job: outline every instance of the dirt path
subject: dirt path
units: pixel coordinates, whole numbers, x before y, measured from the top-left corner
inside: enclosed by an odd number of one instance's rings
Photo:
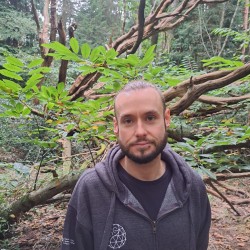
[[[66,210],[67,203],[58,203],[58,204],[43,206],[35,208],[23,217],[15,228],[15,236],[5,241],[0,242],[0,250],[48,250],[59,249]],[[250,250],[250,205],[248,204],[235,205],[235,208],[240,212],[241,216],[235,216],[234,212],[230,209],[229,205],[224,202],[220,199],[210,195],[210,199],[212,207],[212,225],[210,233],[210,241],[209,250],[237,250]],[[231,180],[227,182],[227,185],[236,188],[246,194],[231,192],[225,193],[231,201],[247,198],[246,193],[250,193],[250,179],[243,179],[241,180]]]

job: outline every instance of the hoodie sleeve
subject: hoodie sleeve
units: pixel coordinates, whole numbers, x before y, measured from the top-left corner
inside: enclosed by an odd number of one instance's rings
[[[82,225],[77,221],[77,213],[75,209],[70,205],[69,204],[65,220],[64,226],[63,237],[61,246],[61,250],[90,250],[94,249],[93,243],[93,239],[91,231],[88,230]]]
[[[199,250],[207,250],[209,241],[209,233],[211,222],[211,209],[209,200],[206,192],[206,188],[203,182],[203,180],[200,184],[200,206],[199,229],[199,233],[198,233],[196,249]]]

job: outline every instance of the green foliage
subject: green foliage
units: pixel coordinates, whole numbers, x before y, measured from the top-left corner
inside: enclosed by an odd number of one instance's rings
[[[182,63],[183,58],[190,57],[194,59],[200,70],[203,68],[200,62],[203,58],[208,58],[216,56],[219,54],[224,42],[218,34],[224,35],[231,25],[231,28],[239,33],[236,38],[236,33],[231,37],[228,40],[224,49],[221,53],[222,56],[226,58],[231,58],[235,56],[235,54],[241,54],[236,52],[239,47],[239,42],[246,44],[248,44],[249,36],[247,39],[247,35],[240,32],[242,25],[243,16],[242,18],[243,9],[239,7],[237,14],[234,18],[234,22],[231,24],[232,19],[235,11],[236,1],[227,1],[227,4],[211,4],[199,5],[186,20],[186,21],[182,23],[174,30],[169,32],[171,45],[169,55],[170,60],[178,65]],[[166,39],[164,36],[163,45]],[[243,1],[241,6],[243,8]],[[224,28],[217,28],[222,26]],[[234,35],[235,38],[231,39]],[[242,41],[246,41],[246,43]]]
[[[37,128],[33,128],[31,135],[26,136],[25,142],[47,150],[52,150],[58,147],[57,140],[63,137],[67,137],[71,130],[78,131],[74,135],[74,139],[85,141],[91,140],[95,138],[103,139],[107,138],[110,140],[115,139],[113,135],[112,130],[107,122],[110,118],[111,112],[108,108],[112,99],[106,97],[95,100],[81,100],[72,101],[64,84],[60,83],[55,87],[51,85],[44,85],[38,90],[37,85],[44,76],[50,73],[50,68],[40,67],[41,60],[37,59],[30,61],[22,61],[14,57],[6,57],[7,63],[3,64],[4,69],[0,70],[1,79],[0,82],[0,95],[4,101],[0,117],[5,118],[29,120],[34,120],[33,114],[38,114],[44,119],[42,123],[37,123]],[[113,49],[107,51],[104,47],[100,46],[93,49],[87,44],[79,45],[77,40],[73,38],[70,41],[71,50],[57,42],[43,45],[55,51],[49,54],[57,59],[63,59],[73,61],[77,66],[79,71],[84,75],[94,72],[98,72],[102,74],[101,80],[108,82],[99,93],[111,93],[115,90],[119,90],[122,84],[136,77],[140,71],[146,71],[146,67],[154,58],[154,47],[149,48],[141,59],[133,54],[125,58],[117,58],[117,52]],[[40,100],[40,110],[37,110],[32,101],[35,98]]]
[[[229,36],[233,38],[233,41],[241,43],[241,47],[248,47],[250,42],[250,40],[249,36],[247,32],[241,32],[228,28],[217,28],[212,31],[212,34],[218,35],[224,37]]]
[[[92,0],[88,0],[80,7],[75,19],[78,25],[78,27],[75,33],[77,38],[82,43],[87,43],[94,47],[104,44],[108,44],[110,39],[113,39],[121,34],[122,18],[122,6],[119,6],[119,1],[114,1],[106,0],[108,1]]]
[[[218,126],[217,126],[215,131],[206,136],[202,134],[197,134],[197,140],[192,140],[185,137],[185,142],[178,142],[173,145],[176,151],[181,153],[192,167],[200,169],[203,174],[207,175],[212,178],[215,179],[214,171],[219,172],[236,169],[239,170],[250,170],[249,161],[240,156],[236,153],[232,151],[228,150],[211,151],[211,149],[218,147],[230,145],[235,145],[240,143],[245,142],[250,140],[250,130],[249,126],[243,126],[240,124],[233,123],[232,120],[228,120]],[[206,122],[200,122],[200,126],[207,125]],[[208,127],[207,130],[213,129]],[[212,126],[215,124],[211,124]]]
[[[206,59],[202,60],[203,64],[204,67],[216,69],[233,70],[240,67],[244,65],[244,63],[238,60],[231,60],[216,56],[209,59]]]
[[[33,22],[31,15],[28,15],[14,9],[9,8],[2,6],[0,8],[0,41],[6,40],[9,45],[17,46],[26,46],[29,42],[29,38],[36,35],[36,28]]]
[[[194,59],[193,58],[189,56],[185,56],[182,60],[182,64],[184,68],[190,71],[194,72],[196,71],[197,73],[198,69],[198,66]]]
[[[41,60],[22,61],[14,57],[8,57],[0,73],[3,77],[0,81],[0,96],[5,100],[0,116],[4,118],[35,120],[33,114],[39,114],[41,120],[25,140],[29,143],[48,152],[52,152],[58,150],[58,140],[62,138],[92,143],[96,140],[115,140],[111,123],[112,112],[109,107],[113,102],[113,98],[103,97],[96,100],[80,98],[72,102],[64,83],[45,85],[38,89],[37,84],[42,78],[51,72],[50,68],[40,67]],[[183,60],[184,67],[178,67],[169,63],[164,67],[160,64],[155,64],[154,46],[149,47],[141,57],[133,54],[123,58],[118,58],[115,49],[106,50],[103,46],[92,48],[87,42],[81,45],[74,37],[70,42],[71,49],[57,42],[43,45],[53,51],[49,55],[58,60],[62,59],[74,62],[74,68],[83,75],[87,75],[97,71],[101,76],[99,81],[106,84],[96,92],[100,94],[112,94],[117,91],[130,80],[137,78],[143,78],[156,84],[161,87],[175,86],[182,80],[194,75],[197,69],[191,57]],[[229,129],[234,131],[229,141],[227,132],[229,125],[218,120],[216,133],[206,136],[200,134],[197,140],[186,139],[186,143],[177,143],[173,146],[182,152],[191,165],[209,176],[214,177],[211,171],[215,169],[220,170],[219,166],[223,163],[228,169],[232,168],[231,163],[237,161],[231,157],[219,157],[217,153],[202,153],[201,149],[208,150],[212,147],[225,145],[226,142],[234,144],[247,141],[249,134],[247,127],[237,124]],[[221,58],[214,58],[206,62],[208,67],[237,67],[242,64],[237,61],[232,61]],[[32,101],[35,97],[40,100],[39,110],[34,106]],[[73,137],[68,136],[74,130]],[[245,166],[243,160],[240,165]]]

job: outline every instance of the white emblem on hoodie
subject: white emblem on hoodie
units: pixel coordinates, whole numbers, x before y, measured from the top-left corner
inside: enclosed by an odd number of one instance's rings
[[[126,239],[126,232],[122,226],[118,224],[113,224],[111,235],[109,243],[109,247],[112,249],[119,249],[125,245]]]

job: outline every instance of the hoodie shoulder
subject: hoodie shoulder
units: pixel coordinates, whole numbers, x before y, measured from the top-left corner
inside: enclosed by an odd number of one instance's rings
[[[103,167],[105,166],[101,163],[98,163],[95,167],[87,169],[83,172],[77,182],[76,187],[79,185],[84,184],[88,184],[86,185],[90,184],[91,186],[91,182],[93,185],[96,181],[99,182],[99,179],[96,169],[97,166],[101,166]]]

